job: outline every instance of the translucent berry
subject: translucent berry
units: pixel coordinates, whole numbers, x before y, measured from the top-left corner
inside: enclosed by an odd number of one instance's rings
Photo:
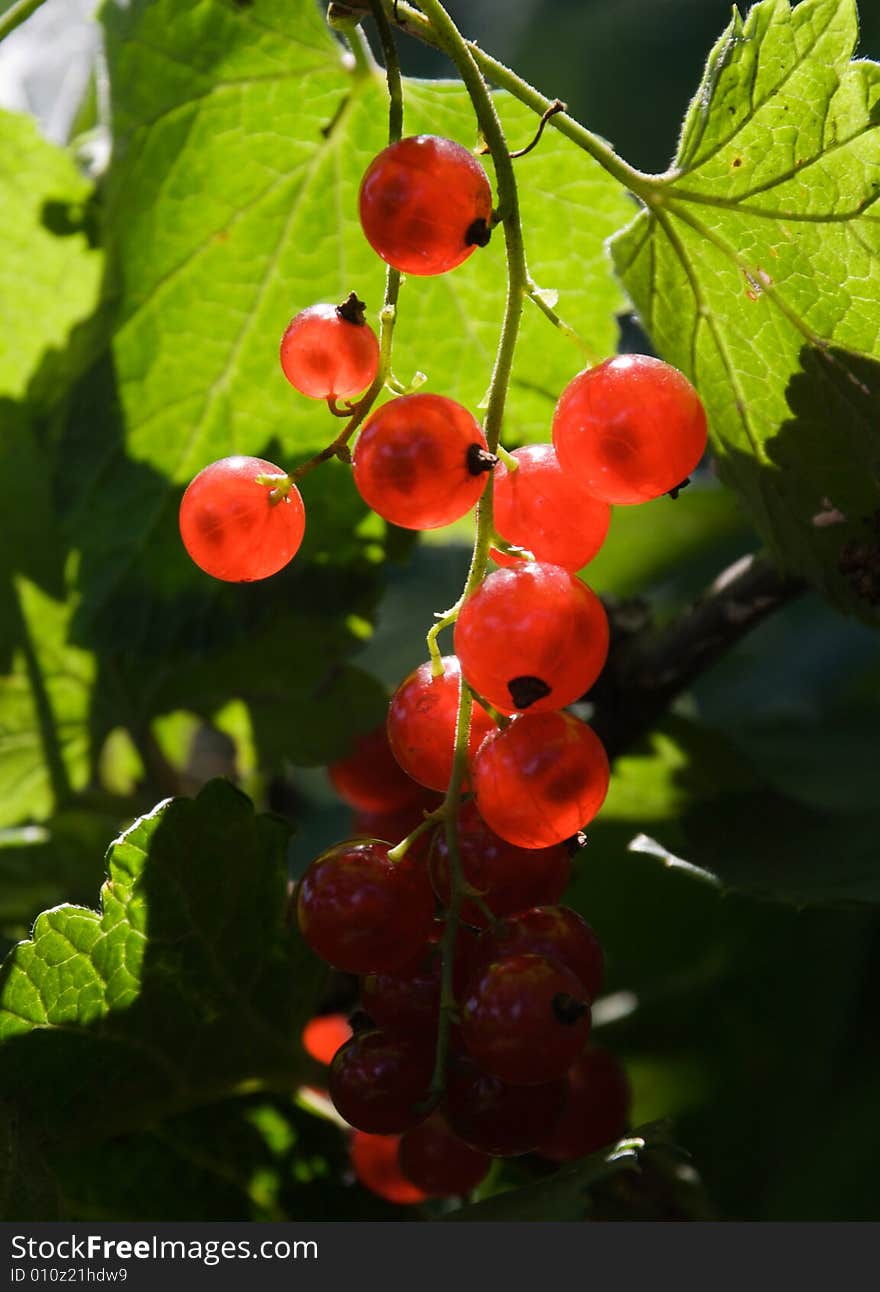
[[[551,1136],[561,1112],[566,1089],[564,1078],[536,1086],[513,1086],[484,1072],[470,1058],[455,1055],[449,1062],[444,1112],[452,1131],[472,1147],[493,1156],[513,1156],[529,1152]]]
[[[551,444],[535,444],[516,449],[513,454],[519,466],[511,472],[502,461],[494,472],[494,521],[498,534],[510,543],[531,551],[538,561],[558,565],[571,572],[581,569],[598,553],[606,537],[610,521],[610,507],[592,496],[575,475],[563,470]],[[494,560],[503,565],[515,565],[518,560],[493,551]]]
[[[466,1145],[451,1129],[442,1114],[434,1112],[425,1122],[405,1133],[400,1142],[400,1164],[406,1177],[427,1194],[434,1197],[454,1196],[468,1193],[484,1179],[491,1164],[489,1156]]]
[[[630,504],[651,500],[680,486],[695,468],[705,450],[707,439],[706,414],[697,392],[679,370],[657,359],[641,355],[621,355],[578,374],[562,392],[553,418],[553,441],[562,467],[575,476],[594,496],[609,503]]]
[[[528,709],[533,713],[560,709],[581,697],[596,680],[607,658],[609,639],[608,620],[601,602],[590,588],[561,567],[537,562],[521,562],[514,568],[496,571],[469,597],[460,611],[454,634],[455,649],[465,678],[478,693],[505,714]]]
[[[480,815],[497,834],[523,848],[545,848],[573,836],[593,819],[605,799],[609,781],[609,764],[602,742],[588,726],[571,715],[561,712],[525,714],[517,718],[505,729],[488,735],[474,760],[472,780]]]
[[[493,961],[473,978],[462,1005],[461,1035],[471,1055],[482,1069],[513,1085],[541,1084],[561,1076],[582,1051],[590,1031],[590,1009],[584,986],[568,967],[540,955],[518,954]]]
[[[356,812],[353,823],[353,834],[383,841],[394,844],[404,839],[423,822],[425,814],[439,807],[442,801],[442,797],[418,786],[422,791],[422,797],[407,805],[389,812]],[[426,858],[430,847],[431,833],[427,831],[411,843],[410,853],[413,857]]]
[[[280,346],[281,367],[288,381],[304,395],[318,399],[334,399],[356,395],[372,384],[378,370],[379,350],[377,336],[364,320],[363,305],[353,293],[341,306],[317,304],[302,311],[293,318],[284,332]]]
[[[352,1036],[352,1029],[346,1016],[341,1014],[318,1015],[308,1022],[302,1032],[302,1043],[306,1053],[318,1063],[329,1065],[336,1053]]]
[[[431,945],[412,961],[395,972],[373,973],[362,977],[360,985],[360,1005],[378,1026],[409,1034],[420,1033],[427,1037],[431,1036],[436,1028],[439,1012],[441,976],[441,959],[436,945]]]
[[[601,988],[604,970],[604,955],[598,939],[588,924],[579,914],[565,906],[543,905],[524,910],[495,924],[480,935],[475,954],[481,964],[487,964],[496,959],[518,954],[536,954],[565,965],[582,983],[590,1002],[595,1000]]]
[[[631,1094],[625,1071],[612,1053],[600,1047],[588,1047],[566,1073],[566,1090],[561,1116],[552,1134],[543,1139],[538,1149],[541,1155],[557,1162],[567,1161],[587,1155],[615,1142],[627,1133]]]
[[[329,765],[328,772],[332,784],[338,795],[347,803],[363,812],[389,814],[412,806],[418,811],[425,797],[423,788],[404,773],[391,750],[384,724],[354,739],[352,752],[348,756]],[[395,842],[409,831],[389,841]],[[376,837],[383,838],[383,834],[377,832]]]
[[[412,1205],[425,1201],[427,1195],[412,1183],[402,1171],[399,1158],[400,1135],[376,1135],[356,1130],[352,1135],[349,1147],[350,1158],[356,1177],[363,1186],[381,1198],[398,1205]]]
[[[451,400],[438,395],[418,393],[390,400],[368,419],[356,443],[353,456],[354,482],[365,502],[387,521],[404,528],[422,530],[442,527],[462,517],[475,505],[485,488],[486,474],[497,462],[489,453],[483,432],[468,410]]]
[[[495,916],[507,916],[530,907],[556,902],[562,895],[570,878],[571,860],[568,850],[559,843],[547,848],[521,848],[502,838],[488,827],[471,801],[463,804],[458,817],[459,852],[465,879]],[[448,853],[445,838],[440,834],[431,855],[431,879],[438,897],[447,906],[450,899]],[[466,900],[462,906],[462,917],[467,923],[481,927],[488,923],[485,914],[474,902]]]
[[[179,524],[182,541],[191,559],[204,571],[215,578],[231,582],[248,582],[266,578],[282,569],[293,557],[301,545],[305,527],[305,514],[301,495],[279,467],[258,457],[232,456],[215,462],[203,469],[187,487],[180,505]],[[262,476],[275,477],[274,481],[259,483]]]
[[[406,855],[398,861],[389,860],[387,843],[355,840],[335,846],[312,862],[299,883],[297,901],[298,926],[312,950],[333,967],[352,973],[394,970],[410,961],[427,941],[433,925],[434,899],[425,871],[419,863]]]
[[[360,219],[365,236],[378,255],[401,272],[417,275],[436,275],[455,268],[489,240],[493,196],[485,170],[467,149],[450,140],[430,135],[421,135],[402,139],[381,151],[368,167],[361,184],[359,200]]]
[[[343,1119],[356,1128],[374,1134],[391,1134],[401,1132],[416,1124],[428,1114],[419,1108],[428,1097],[433,1067],[433,1050],[421,1042],[392,1033],[377,1030],[358,1033],[337,1053],[330,1068],[329,1091],[333,1104]]]
[[[391,748],[398,762],[413,779],[437,791],[446,791],[452,771],[456,720],[461,688],[461,672],[458,659],[454,655],[443,657],[444,672],[438,677],[433,677],[431,663],[427,661],[409,675],[392,696],[387,723],[387,730]],[[485,736],[495,728],[495,723],[479,705],[475,704],[472,711],[468,755],[473,756]]]

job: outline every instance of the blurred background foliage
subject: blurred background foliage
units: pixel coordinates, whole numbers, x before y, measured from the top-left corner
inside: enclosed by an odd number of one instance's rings
[[[880,1045],[875,1006],[880,992],[880,846],[874,824],[880,771],[880,667],[876,634],[807,594],[773,616],[702,678],[652,739],[619,763],[613,796],[579,856],[569,900],[594,926],[608,952],[607,996],[597,1010],[597,1037],[625,1060],[635,1091],[634,1123],[670,1116],[703,1179],[707,1198],[684,1206],[663,1191],[628,1199],[629,1214],[775,1220],[860,1220],[878,1217],[876,1092]],[[331,536],[305,552],[310,563],[277,581],[270,596],[238,590],[169,588],[167,606],[129,595],[70,638],[83,653],[62,659],[67,738],[83,746],[62,803],[57,802],[58,768],[45,756],[40,791],[18,815],[32,764],[10,761],[0,842],[0,927],[7,947],[27,933],[38,911],[61,900],[95,904],[106,845],[123,823],[169,792],[191,793],[213,775],[226,775],[294,825],[291,874],[352,827],[320,766],[381,715],[384,693],[421,660],[431,615],[457,600],[469,558],[468,526],[425,536],[418,544],[363,517],[352,527],[354,502],[332,468],[310,503]],[[168,1122],[158,1131],[84,1155],[57,1155],[52,1168],[79,1215],[102,1215],[111,1202],[120,1218],[374,1216],[397,1214],[364,1194],[347,1178],[338,1133],[288,1101],[246,1098]],[[634,165],[658,172],[667,166],[708,50],[730,17],[725,0],[449,0],[461,29],[608,139]],[[681,612],[727,564],[757,547],[754,529],[709,466],[676,503],[617,512],[609,544],[589,572],[594,587],[614,598],[644,598],[661,624]],[[99,359],[60,420],[39,393],[57,371],[57,350],[32,382],[28,415],[41,419],[40,455],[62,444],[71,480],[96,472],[93,420],[121,435],[113,371]],[[154,648],[186,600],[185,651],[173,640],[148,702],[130,712],[117,697],[142,697],[139,653]],[[628,846],[641,834],[731,880],[722,885]],[[416,76],[448,76],[446,62],[414,42],[402,41],[403,71]],[[246,704],[228,691],[228,678],[260,668],[270,683],[265,704]],[[787,877],[819,869],[822,892],[793,900],[773,883],[780,857]],[[88,493],[75,491],[66,531],[87,564]],[[54,677],[50,612],[34,592],[26,613]],[[863,0],[861,54],[880,54],[880,10]],[[100,77],[73,129],[81,142],[100,120]],[[122,1148],[149,1173],[149,1198],[129,1173],[107,1173]],[[492,1189],[526,1181],[539,1169],[521,1161],[493,1177]],[[623,349],[646,346],[634,320],[622,313],[617,322]],[[835,892],[834,871],[851,872],[855,855],[865,875],[854,891]],[[43,589],[63,587],[59,561],[28,572]],[[5,757],[20,757],[20,733],[5,709]],[[731,832],[747,787],[751,832],[746,839]],[[207,1163],[200,1147],[205,1141],[224,1142],[223,1160]],[[85,708],[69,695],[77,683],[101,698]],[[135,494],[152,469],[131,465]],[[23,437],[16,406],[3,414]]]

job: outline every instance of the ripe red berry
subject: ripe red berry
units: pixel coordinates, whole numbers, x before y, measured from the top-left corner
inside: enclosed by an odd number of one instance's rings
[[[608,759],[601,741],[588,726],[568,713],[529,713],[515,719],[507,728],[488,735],[474,760],[472,778],[479,813],[494,832],[523,848],[545,848],[573,836],[593,819],[605,799],[609,781]]]
[[[488,241],[493,198],[485,169],[467,149],[450,140],[430,135],[421,135],[402,139],[380,152],[369,166],[362,180],[359,198],[360,219],[365,236],[377,254],[394,267],[411,275],[436,275],[455,268]]]
[[[697,392],[679,370],[657,359],[641,355],[620,355],[577,375],[562,392],[553,419],[553,441],[561,464],[596,497],[609,503],[632,504],[653,499],[678,487],[696,467],[705,450],[707,438],[706,414]]]
[[[315,399],[334,399],[356,395],[370,386],[378,371],[379,347],[375,333],[364,320],[363,305],[353,293],[341,306],[317,304],[302,311],[293,318],[284,332],[280,346],[280,360],[285,377],[301,393]]]
[[[330,1068],[329,1091],[333,1104],[344,1120],[357,1129],[376,1134],[392,1134],[401,1132],[415,1125],[428,1114],[418,1108],[428,1097],[433,1065],[432,1049],[420,1042],[395,1034],[376,1030],[358,1033],[337,1053]]]
[[[390,812],[357,812],[353,822],[353,835],[376,839],[392,844],[402,841],[423,822],[425,813],[430,812],[439,807],[442,800],[439,796],[424,789],[422,798],[413,803]],[[431,831],[426,831],[413,841],[409,850],[411,857],[427,858],[431,842]]]
[[[521,911],[487,929],[480,935],[475,954],[480,965],[487,965],[497,959],[519,954],[537,954],[564,965],[580,980],[591,1003],[595,1000],[601,988],[604,970],[604,955],[598,939],[588,924],[579,914],[565,906],[544,905]]]
[[[590,1010],[584,986],[568,967],[540,955],[519,954],[493,961],[473,978],[462,1005],[461,1035],[469,1051],[480,1067],[502,1080],[517,1085],[541,1084],[562,1075],[582,1050],[590,1031]]]
[[[421,530],[442,527],[464,516],[476,504],[486,485],[486,473],[497,461],[488,451],[484,434],[468,410],[450,399],[438,395],[418,393],[390,400],[368,419],[356,443],[353,456],[354,482],[365,502],[385,520],[404,528]]]
[[[557,901],[567,886],[571,871],[571,859],[567,849],[559,844],[546,848],[521,848],[502,838],[488,827],[471,801],[463,804],[458,817],[459,852],[465,879],[478,892],[494,916],[506,916],[527,908]],[[448,852],[445,839],[441,832],[431,856],[431,879],[438,897],[447,907],[450,899]],[[486,916],[475,903],[466,900],[462,906],[462,917],[467,923],[482,927],[487,923]]]
[[[534,713],[560,709],[581,697],[598,677],[608,654],[609,636],[607,616],[600,600],[587,586],[561,567],[537,562],[521,562],[514,568],[495,571],[464,603],[455,626],[454,644],[465,678],[478,693],[505,714],[527,709]]]
[[[360,1003],[365,1012],[382,1028],[390,1028],[408,1035],[418,1033],[428,1037],[435,1031],[439,1014],[441,975],[441,958],[436,944],[428,947],[412,961],[394,973],[374,973],[364,976],[360,983]]]
[[[510,472],[502,461],[494,472],[494,520],[497,533],[510,543],[531,551],[538,561],[558,565],[571,572],[581,569],[598,553],[605,539],[610,521],[610,507],[592,496],[575,476],[563,470],[551,444],[535,444],[516,449],[512,455],[518,462],[518,468]],[[493,557],[499,564],[516,566],[518,560],[493,551]]]
[[[304,535],[305,515],[302,499],[295,485],[289,484],[286,496],[279,496],[274,483],[258,483],[258,476],[286,477],[280,468],[262,459],[244,456],[233,456],[215,462],[203,469],[188,486],[180,503],[179,524],[183,544],[194,563],[214,578],[231,582],[248,582],[267,578],[284,567],[299,549]]]
[[[389,742],[397,761],[413,779],[437,791],[446,791],[452,771],[456,720],[461,688],[461,672],[458,659],[454,655],[443,657],[444,672],[438,677],[433,677],[431,663],[426,662],[413,671],[397,689],[390,702],[387,724]],[[469,757],[473,756],[486,735],[495,728],[495,723],[479,705],[473,705],[469,741]]]
[[[351,754],[329,765],[328,772],[332,784],[338,795],[347,803],[363,812],[388,814],[413,806],[417,812],[425,797],[423,788],[406,775],[393,755],[388,740],[385,723],[369,732],[355,737]],[[395,842],[406,834],[409,830],[389,841]],[[419,819],[418,815],[410,829],[414,828]],[[375,837],[385,837],[379,832]]]
[[[352,1036],[352,1029],[346,1016],[341,1014],[328,1014],[312,1018],[305,1026],[302,1033],[302,1044],[306,1053],[318,1063],[329,1065],[336,1053]]]
[[[434,1197],[454,1196],[468,1193],[484,1179],[491,1164],[490,1156],[471,1148],[454,1134],[442,1114],[434,1112],[425,1122],[405,1133],[400,1142],[400,1164],[406,1177],[427,1194]]]
[[[383,1199],[398,1205],[411,1205],[425,1201],[427,1195],[413,1184],[402,1171],[399,1158],[400,1135],[375,1135],[356,1130],[352,1135],[349,1147],[350,1158],[356,1177],[363,1186]]]
[[[567,1161],[587,1155],[618,1141],[627,1131],[631,1094],[625,1071],[612,1053],[600,1047],[588,1047],[566,1073],[566,1091],[561,1116],[553,1132],[542,1140],[538,1150],[541,1155],[557,1162]]]
[[[407,855],[395,862],[388,858],[388,845],[374,841],[352,841],[335,846],[312,862],[299,883],[297,905],[299,928],[312,950],[333,967],[355,974],[394,970],[410,961],[427,941],[433,924],[434,900],[423,866]]]
[[[514,1156],[534,1150],[538,1144],[551,1136],[560,1115],[566,1088],[564,1078],[536,1086],[513,1086],[484,1072],[467,1056],[452,1056],[448,1067],[444,1112],[452,1131],[474,1149],[496,1156]]]

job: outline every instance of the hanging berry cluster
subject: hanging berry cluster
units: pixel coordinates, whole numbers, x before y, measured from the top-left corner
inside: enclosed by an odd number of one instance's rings
[[[627,1081],[614,1057],[590,1044],[591,1006],[601,986],[604,955],[593,931],[577,913],[559,904],[572,868],[568,842],[596,816],[608,790],[609,764],[599,737],[566,708],[591,689],[607,661],[609,628],[603,604],[577,573],[597,554],[608,532],[611,505],[647,501],[680,488],[706,449],[706,420],[698,395],[680,371],[640,354],[614,358],[576,374],[557,402],[550,441],[506,452],[498,441],[527,277],[511,161],[489,95],[441,4],[423,4],[458,62],[495,163],[500,196],[495,209],[487,172],[461,144],[429,135],[400,138],[400,81],[382,6],[373,6],[383,35],[392,101],[392,142],[371,163],[361,181],[359,211],[363,234],[389,267],[378,338],[354,292],[339,306],[314,304],[293,317],[281,340],[281,367],[296,391],[326,403],[347,424],[325,451],[290,475],[262,459],[234,456],[206,467],[188,486],[179,511],[182,540],[194,562],[216,578],[240,582],[265,578],[283,567],[299,549],[306,520],[296,480],[333,455],[350,462],[360,495],[385,521],[417,531],[446,526],[478,506],[474,556],[463,596],[428,633],[428,659],[404,680],[391,698],[386,726],[356,741],[352,755],[329,769],[336,790],[358,813],[355,836],[313,860],[297,888],[297,921],[308,944],[327,964],[360,977],[360,1028],[350,1037],[344,1020],[314,1020],[310,1053],[330,1063],[329,1094],[340,1116],[353,1128],[352,1163],[361,1181],[396,1202],[467,1192],[483,1178],[491,1158],[536,1151],[557,1162],[595,1150],[624,1133],[628,1111]],[[468,409],[441,394],[401,392],[371,412],[390,375],[390,344],[401,274],[446,274],[487,244],[495,224],[504,224],[509,280],[507,309],[483,428]],[[454,626],[454,655],[440,655],[438,633]]]

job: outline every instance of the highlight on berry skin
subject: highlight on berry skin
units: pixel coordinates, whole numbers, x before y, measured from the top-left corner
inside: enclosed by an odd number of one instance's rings
[[[410,275],[433,276],[454,269],[489,241],[492,212],[492,192],[486,172],[470,151],[452,140],[431,135],[406,137],[388,146],[374,158],[363,177],[358,200],[362,231],[375,252],[392,267]]]
[[[707,445],[707,419],[698,392],[678,369],[655,358],[642,355],[619,355],[576,375],[562,393],[554,412],[552,438],[560,462],[593,496],[611,504],[635,504],[653,499],[680,488],[699,463]]]
[[[245,456],[232,456],[210,464],[195,477],[184,493],[179,509],[179,528],[184,547],[195,564],[212,577],[229,582],[249,582],[264,579],[276,573],[289,563],[301,545],[305,528],[305,511],[300,493],[280,467],[262,459]]]
[[[379,343],[374,331],[366,322],[363,303],[353,292],[341,305],[315,304],[297,314],[287,326],[280,344],[280,361],[284,375],[293,387],[310,398],[334,400],[358,395],[372,384],[377,374],[379,362]]]

